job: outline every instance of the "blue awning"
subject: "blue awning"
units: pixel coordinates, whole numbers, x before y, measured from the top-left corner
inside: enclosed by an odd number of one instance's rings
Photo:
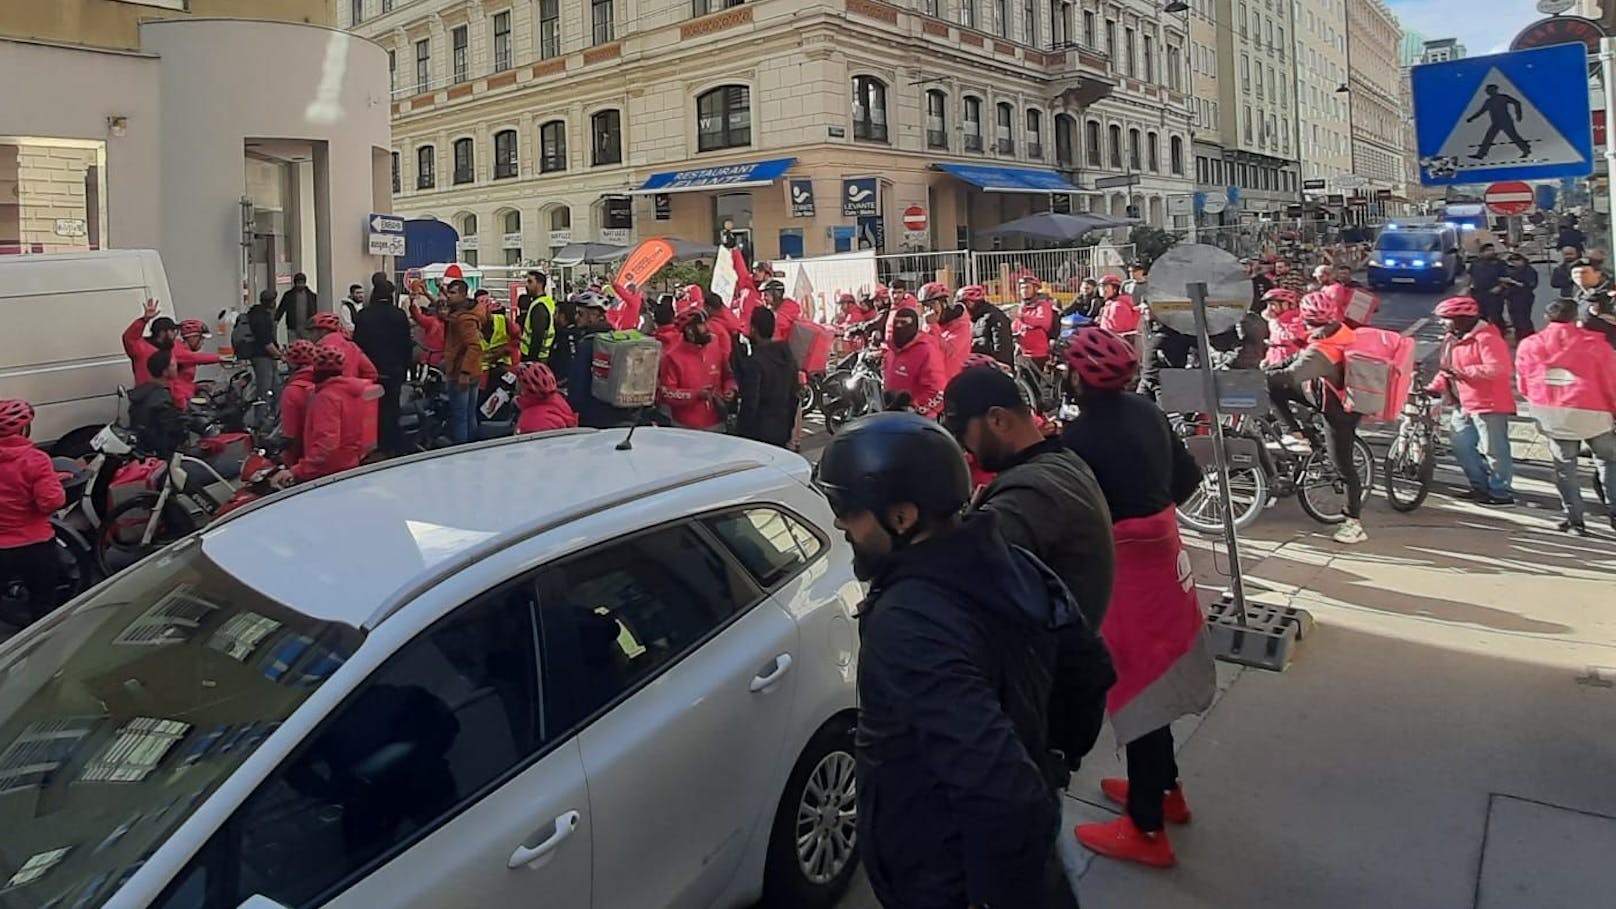
[[[630,194],[655,194],[705,190],[767,186],[776,183],[797,160],[793,157],[655,173]]]
[[[1048,169],[966,164],[938,163],[931,166],[936,169],[990,192],[1047,193],[1073,193],[1083,191],[1056,170]]]

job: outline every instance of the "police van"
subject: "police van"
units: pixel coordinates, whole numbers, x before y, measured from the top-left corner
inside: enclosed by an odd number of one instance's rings
[[[1454,282],[1464,265],[1458,227],[1444,223],[1404,224],[1387,223],[1376,237],[1367,265],[1368,284],[1377,289],[1408,287],[1430,289],[1444,289]]]

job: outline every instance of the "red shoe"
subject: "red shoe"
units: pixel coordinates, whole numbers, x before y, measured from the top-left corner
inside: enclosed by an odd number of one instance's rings
[[[1163,817],[1167,822],[1180,825],[1189,823],[1192,817],[1181,787],[1175,787],[1165,794],[1163,802]],[[1119,805],[1126,805],[1129,788],[1128,780],[1120,778],[1106,778],[1101,781],[1102,792],[1109,800]]]
[[[1076,827],[1074,833],[1080,844],[1101,855],[1162,868],[1171,867],[1177,862],[1164,829],[1151,835],[1140,831],[1129,817],[1125,815],[1112,822],[1084,824]]]

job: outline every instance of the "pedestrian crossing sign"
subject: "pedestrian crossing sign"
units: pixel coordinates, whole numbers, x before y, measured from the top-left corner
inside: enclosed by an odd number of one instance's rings
[[[1410,73],[1421,184],[1429,186],[1588,176],[1595,164],[1588,86],[1588,55],[1584,44],[1567,44],[1417,66]]]

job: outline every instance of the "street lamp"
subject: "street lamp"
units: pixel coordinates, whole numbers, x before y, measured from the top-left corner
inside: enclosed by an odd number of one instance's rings
[[[1173,0],[1162,7],[1162,12],[1169,13],[1184,13],[1190,11],[1190,5],[1182,0]]]

